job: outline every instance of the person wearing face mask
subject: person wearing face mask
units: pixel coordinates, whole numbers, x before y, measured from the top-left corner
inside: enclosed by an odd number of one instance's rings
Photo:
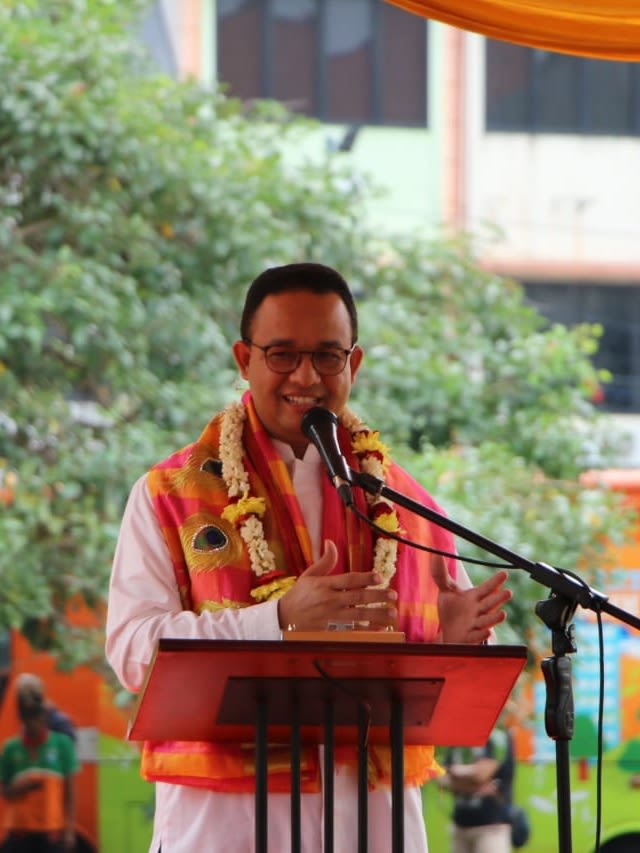
[[[233,356],[249,390],[210,420],[197,440],[153,467],[134,484],[123,518],[109,588],[106,655],[124,687],[140,690],[159,638],[278,640],[289,625],[301,631],[326,629],[328,624],[363,620],[369,630],[397,628],[412,642],[484,642],[504,616],[506,572],[499,572],[474,588],[456,558],[443,559],[409,547],[377,533],[344,506],[323,469],[319,453],[300,428],[304,414],[321,405],[338,416],[338,441],[349,466],[382,477],[389,486],[437,510],[437,503],[391,457],[382,437],[363,423],[347,402],[363,361],[355,302],[346,281],[336,270],[318,263],[296,263],[264,270],[248,288]],[[255,794],[252,745],[181,743],[144,744],[141,773],[156,784],[156,804],[151,853],[253,851]],[[430,746],[405,747],[405,853],[423,853],[428,849],[419,786],[440,772]],[[368,833],[370,853],[388,853],[392,836],[389,751],[373,746],[370,755]],[[337,751],[334,784],[334,851],[344,853],[357,849],[357,774],[354,754]],[[403,530],[410,539],[455,554],[453,537],[446,531],[379,498],[368,498],[354,490],[357,508],[388,530]],[[317,747],[302,750],[302,853],[317,853],[323,849],[322,771]],[[268,770],[268,846],[273,851],[290,850],[289,771],[274,752]]]

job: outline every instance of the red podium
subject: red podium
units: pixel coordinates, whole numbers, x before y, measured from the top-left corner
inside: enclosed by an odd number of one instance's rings
[[[324,743],[325,853],[333,852],[333,749],[335,743],[358,744],[358,819],[359,853],[367,851],[367,743],[389,743],[392,755],[392,852],[402,853],[404,843],[403,816],[403,748],[405,744],[484,745],[527,659],[526,646],[482,646],[325,640],[237,641],[163,639],[159,643],[127,733],[130,740],[187,740],[255,742],[256,755],[256,853],[267,853],[267,742],[290,743],[292,772],[291,793],[292,852],[300,850],[300,745]]]

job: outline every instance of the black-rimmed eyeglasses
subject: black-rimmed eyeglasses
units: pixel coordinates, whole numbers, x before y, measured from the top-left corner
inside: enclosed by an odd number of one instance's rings
[[[346,366],[347,360],[353,351],[354,347],[347,349],[332,347],[309,351],[305,350],[298,350],[277,344],[264,346],[259,345],[247,338],[243,338],[244,343],[260,350],[264,353],[264,359],[267,367],[275,373],[284,374],[295,371],[301,363],[303,356],[309,356],[314,369],[319,375],[326,376],[336,375],[342,372]]]

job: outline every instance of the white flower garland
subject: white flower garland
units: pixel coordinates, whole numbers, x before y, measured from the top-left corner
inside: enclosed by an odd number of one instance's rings
[[[242,463],[243,450],[242,443],[243,426],[246,414],[243,403],[233,403],[225,409],[222,421],[220,443],[220,457],[222,464],[222,474],[229,497],[236,500],[223,510],[222,517],[239,526],[240,534],[246,544],[253,572],[259,577],[276,570],[275,558],[265,539],[261,518],[264,514],[266,508],[264,499],[249,496],[250,485],[248,475]]]
[[[391,462],[388,447],[381,442],[377,431],[371,431],[353,411],[346,407],[340,418],[342,424],[352,435],[352,450],[358,458],[362,471],[382,481]],[[398,544],[396,540],[378,535],[375,542],[373,569],[382,577],[381,588],[386,588],[395,574],[397,557]],[[397,514],[391,502],[385,498],[365,493],[370,515],[377,526],[391,533],[401,533]]]
[[[220,444],[220,457],[222,464],[222,476],[227,488],[227,492],[232,501],[223,511],[222,517],[236,525],[247,547],[252,570],[258,578],[276,570],[275,558],[265,539],[263,525],[261,519],[266,510],[265,499],[251,496],[248,475],[242,463],[243,453],[242,435],[246,412],[244,405],[240,402],[233,402],[225,409],[222,418]],[[379,439],[379,434],[370,430],[350,409],[346,409],[340,419],[352,436],[352,448],[359,460],[363,471],[382,480],[390,462],[387,448]],[[378,536],[375,541],[373,568],[382,578],[381,587],[387,587],[396,571],[397,541],[383,536]],[[388,532],[399,532],[398,518],[392,504],[387,499],[366,494],[370,517],[374,522]],[[276,583],[270,592],[283,594],[282,584]],[[286,587],[290,586],[290,579],[286,579]]]

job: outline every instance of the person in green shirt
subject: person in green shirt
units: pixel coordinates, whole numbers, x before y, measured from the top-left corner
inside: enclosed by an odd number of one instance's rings
[[[5,818],[6,838],[2,853],[61,853],[72,850],[75,844],[73,775],[78,765],[74,742],[67,734],[51,730],[47,723],[47,704],[42,683],[38,678],[20,676],[16,686],[16,696],[18,715],[22,724],[21,732],[5,742],[0,753],[0,793],[6,801]]]

